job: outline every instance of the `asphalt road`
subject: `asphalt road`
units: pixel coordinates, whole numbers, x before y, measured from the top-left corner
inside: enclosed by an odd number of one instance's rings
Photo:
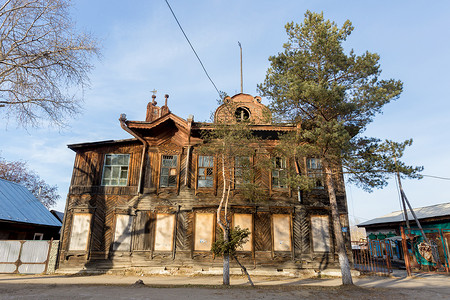
[[[355,285],[351,287],[342,287],[340,278],[306,279],[279,277],[254,277],[255,287],[250,287],[245,277],[233,276],[231,280],[232,287],[221,286],[221,276],[121,276],[105,275],[83,276],[47,275],[12,275],[0,274],[0,299],[199,299],[301,299],[409,299],[450,299],[450,276],[442,275],[420,275],[410,278],[400,275],[389,277],[364,277],[354,278]],[[142,284],[137,284],[137,280],[142,280]]]

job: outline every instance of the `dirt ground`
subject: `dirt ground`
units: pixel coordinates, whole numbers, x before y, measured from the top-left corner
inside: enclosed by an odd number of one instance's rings
[[[253,278],[256,286],[251,288],[244,277],[236,276],[231,279],[232,287],[222,287],[220,276],[143,276],[145,277],[103,275],[85,276],[48,275],[44,276],[28,275],[8,275],[2,274],[0,278],[0,299],[169,299],[284,299],[325,299],[329,300],[340,299],[450,299],[450,277],[443,275],[433,275],[417,276],[413,278],[399,277],[360,277],[354,279],[355,285],[351,287],[342,287],[339,278],[311,279],[260,277]],[[142,284],[136,284],[137,280],[142,280]]]

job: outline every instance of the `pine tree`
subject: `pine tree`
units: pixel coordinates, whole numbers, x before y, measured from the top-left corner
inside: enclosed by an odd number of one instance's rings
[[[262,95],[268,97],[274,117],[280,121],[301,124],[301,130],[283,138],[278,148],[282,151],[291,153],[295,159],[302,157],[313,157],[320,158],[323,166],[325,186],[329,196],[335,240],[341,268],[343,285],[352,284],[351,272],[341,228],[335,190],[336,178],[342,177],[342,168],[348,173],[351,181],[357,183],[367,190],[385,185],[392,165],[392,157],[386,154],[380,140],[361,136],[366,127],[381,110],[384,105],[398,98],[402,90],[402,82],[394,79],[384,80],[380,79],[381,72],[378,55],[367,51],[358,57],[352,50],[346,55],[342,45],[354,28],[348,19],[340,29],[336,23],[324,19],[323,14],[306,11],[303,24],[289,23],[285,26],[289,41],[283,46],[285,51],[269,58],[271,65],[267,72],[265,82],[257,86]],[[419,177],[420,168],[407,167],[403,165],[402,174],[409,177]],[[297,171],[297,178],[303,177]],[[295,187],[295,182],[291,182],[291,187]],[[305,189],[304,185],[297,187]]]

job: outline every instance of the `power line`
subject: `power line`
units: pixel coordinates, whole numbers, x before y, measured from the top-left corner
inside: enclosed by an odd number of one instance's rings
[[[448,177],[444,177],[432,175],[419,174],[420,176],[444,180],[450,180],[450,178]],[[343,171],[342,174],[359,174],[366,173],[363,171],[357,172],[347,171]],[[391,171],[379,170],[373,170],[370,172],[375,173],[392,173]]]
[[[351,216],[355,219],[362,219],[366,221],[368,220],[372,220],[370,219],[368,219],[363,217],[357,216],[353,214],[348,213],[350,214],[347,215]]]
[[[423,177],[427,177],[439,179],[446,180],[450,180],[450,178],[437,176],[431,175],[424,175],[422,174]]]
[[[206,69],[198,55],[190,41],[184,31],[174,12],[171,7],[168,1],[169,0],[165,0],[165,1],[169,8],[173,16],[182,32],[184,36],[189,44],[191,48],[201,65],[206,75],[214,87],[220,98],[221,96],[221,95],[218,89],[213,81],[209,75]]]

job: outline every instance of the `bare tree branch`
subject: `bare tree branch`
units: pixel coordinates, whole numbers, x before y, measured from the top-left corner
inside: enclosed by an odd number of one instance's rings
[[[58,126],[62,126],[65,122],[67,116],[76,114],[79,110],[82,99],[76,96],[76,90],[88,87],[89,83],[88,75],[93,66],[89,62],[92,57],[99,57],[97,42],[88,34],[81,32],[77,32],[69,14],[69,0],[8,0],[0,8],[0,116],[4,118],[15,118],[19,124],[25,127],[29,125],[36,126],[46,119]]]
[[[24,186],[40,201],[48,208],[54,206],[60,197],[57,192],[57,186],[51,186],[42,179],[33,171],[29,169],[26,163],[22,161],[6,161],[4,158],[0,157],[0,178],[10,181],[18,183]]]

